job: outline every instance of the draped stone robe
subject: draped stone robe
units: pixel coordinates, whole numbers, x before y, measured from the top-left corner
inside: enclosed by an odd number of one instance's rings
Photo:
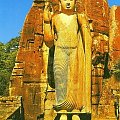
[[[71,111],[74,109],[78,109],[80,110],[84,108],[84,112],[91,112],[91,46],[92,40],[90,34],[90,32],[88,26],[84,21],[84,19],[82,24],[81,22],[82,16],[80,16],[76,14],[68,15],[63,13],[59,13],[59,14],[53,16],[52,21],[52,35],[55,35],[56,40],[54,40],[55,49],[54,60],[54,77],[55,81],[56,99],[56,106],[61,109],[66,109],[67,111]],[[78,22],[81,23],[81,32],[80,30],[78,26],[79,26]],[[49,33],[48,33],[49,36],[51,34]],[[47,36],[47,32],[46,35]]]

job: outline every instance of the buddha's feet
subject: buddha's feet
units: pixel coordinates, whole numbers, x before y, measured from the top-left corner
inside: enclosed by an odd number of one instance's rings
[[[65,111],[71,112],[74,108],[75,106],[71,103],[69,101],[65,101],[61,103],[53,106],[54,110],[58,111],[63,110],[67,110]]]

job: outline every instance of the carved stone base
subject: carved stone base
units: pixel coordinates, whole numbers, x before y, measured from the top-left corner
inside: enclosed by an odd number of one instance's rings
[[[77,112],[73,112],[59,111],[61,112],[56,112],[57,114],[54,120],[91,120],[91,114],[89,113],[83,113]]]
[[[45,107],[44,116],[44,120],[54,120],[54,119],[56,115],[54,112],[53,106],[55,103],[55,90],[48,86],[48,90],[46,92],[46,96],[45,100],[46,98],[45,103]]]

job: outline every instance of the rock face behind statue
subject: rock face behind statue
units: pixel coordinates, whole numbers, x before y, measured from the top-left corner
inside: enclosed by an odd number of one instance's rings
[[[46,72],[45,68],[47,66],[45,57],[48,57],[43,55],[46,53],[42,51],[46,51],[43,47],[43,14],[44,2],[40,2],[36,0],[36,2],[34,2],[31,8],[26,17],[23,28],[21,34],[21,38],[19,44],[19,49],[16,58],[16,62],[14,68],[12,72],[11,80],[10,93],[11,96],[22,96],[23,100],[23,104],[24,110],[25,120],[35,120],[39,114],[43,113],[44,109],[44,99],[46,87],[46,81],[47,83],[46,76]]]

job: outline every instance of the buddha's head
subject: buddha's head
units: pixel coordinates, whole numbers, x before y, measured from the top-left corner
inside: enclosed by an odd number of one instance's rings
[[[61,9],[68,10],[74,10],[75,8],[75,0],[60,0],[61,5]]]

